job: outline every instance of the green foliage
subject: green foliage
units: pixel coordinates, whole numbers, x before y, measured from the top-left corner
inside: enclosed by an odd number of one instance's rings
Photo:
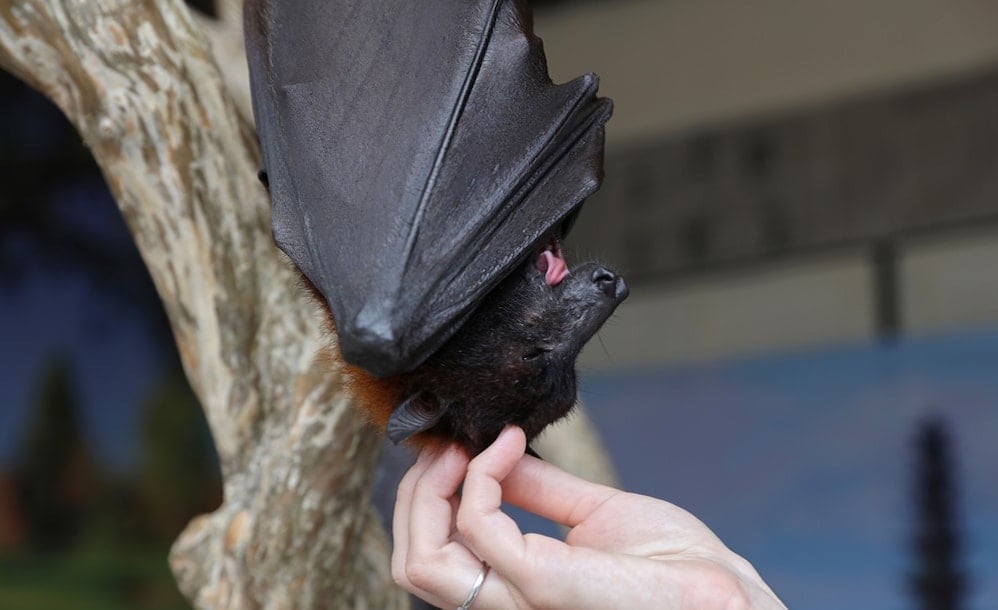
[[[142,451],[138,467],[136,488],[147,526],[156,540],[172,541],[194,515],[212,510],[221,502],[221,480],[217,459],[201,408],[185,378],[179,374],[167,374],[153,393],[147,403],[143,428]]]
[[[28,553],[0,558],[0,608],[27,610],[131,610],[137,608],[148,610],[188,610],[189,606],[177,590],[166,563],[164,549],[136,548],[90,545],[64,554]]]
[[[189,608],[176,588],[166,562],[168,547],[193,515],[211,510],[220,502],[220,475],[210,437],[199,405],[182,375],[168,372],[147,399],[137,470],[126,477],[111,479],[100,471],[79,429],[76,396],[67,360],[57,357],[45,368],[40,380],[32,420],[23,440],[17,477],[21,493],[21,505],[28,522],[28,549],[0,556],[0,608],[35,609],[111,610],[139,608],[157,610]]]
[[[71,545],[82,524],[84,507],[93,496],[99,478],[94,461],[80,432],[76,394],[72,384],[71,373],[66,359],[60,356],[49,362],[41,376],[34,406],[34,419],[23,440],[20,463],[16,476],[22,492],[22,504],[28,523],[28,540],[33,547],[45,550],[64,548]]]

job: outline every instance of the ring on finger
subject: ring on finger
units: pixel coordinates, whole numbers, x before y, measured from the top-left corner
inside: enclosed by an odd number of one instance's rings
[[[482,568],[478,574],[471,590],[465,600],[456,610],[469,610],[482,589],[485,579],[489,571],[490,567],[486,562],[482,562]]]

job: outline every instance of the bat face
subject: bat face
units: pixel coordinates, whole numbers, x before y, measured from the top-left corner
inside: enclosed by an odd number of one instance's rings
[[[403,399],[388,420],[387,432],[395,443],[413,437],[416,443],[431,438],[455,439],[475,454],[487,447],[507,423],[522,427],[530,440],[550,423],[566,415],[575,403],[576,391],[575,361],[581,349],[630,292],[621,277],[595,262],[580,264],[569,272],[556,241],[551,243],[534,260],[524,265],[492,292],[471,317],[443,348],[412,373],[405,376]]]

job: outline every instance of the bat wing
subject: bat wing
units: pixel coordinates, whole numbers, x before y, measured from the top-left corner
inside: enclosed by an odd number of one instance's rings
[[[603,127],[612,110],[610,101],[596,97],[598,78],[589,74],[563,85],[551,84],[540,40],[533,35],[529,9],[518,0],[246,0],[245,26],[254,110],[273,206],[273,228],[276,242],[329,301],[344,358],[381,376],[411,370],[443,344],[486,294],[598,188],[602,173]]]

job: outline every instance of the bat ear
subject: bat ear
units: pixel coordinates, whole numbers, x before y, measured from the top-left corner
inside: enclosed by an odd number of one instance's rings
[[[406,399],[394,409],[389,419],[386,430],[387,435],[392,442],[397,444],[418,433],[428,430],[438,423],[448,409],[435,398],[422,393],[416,393]]]

